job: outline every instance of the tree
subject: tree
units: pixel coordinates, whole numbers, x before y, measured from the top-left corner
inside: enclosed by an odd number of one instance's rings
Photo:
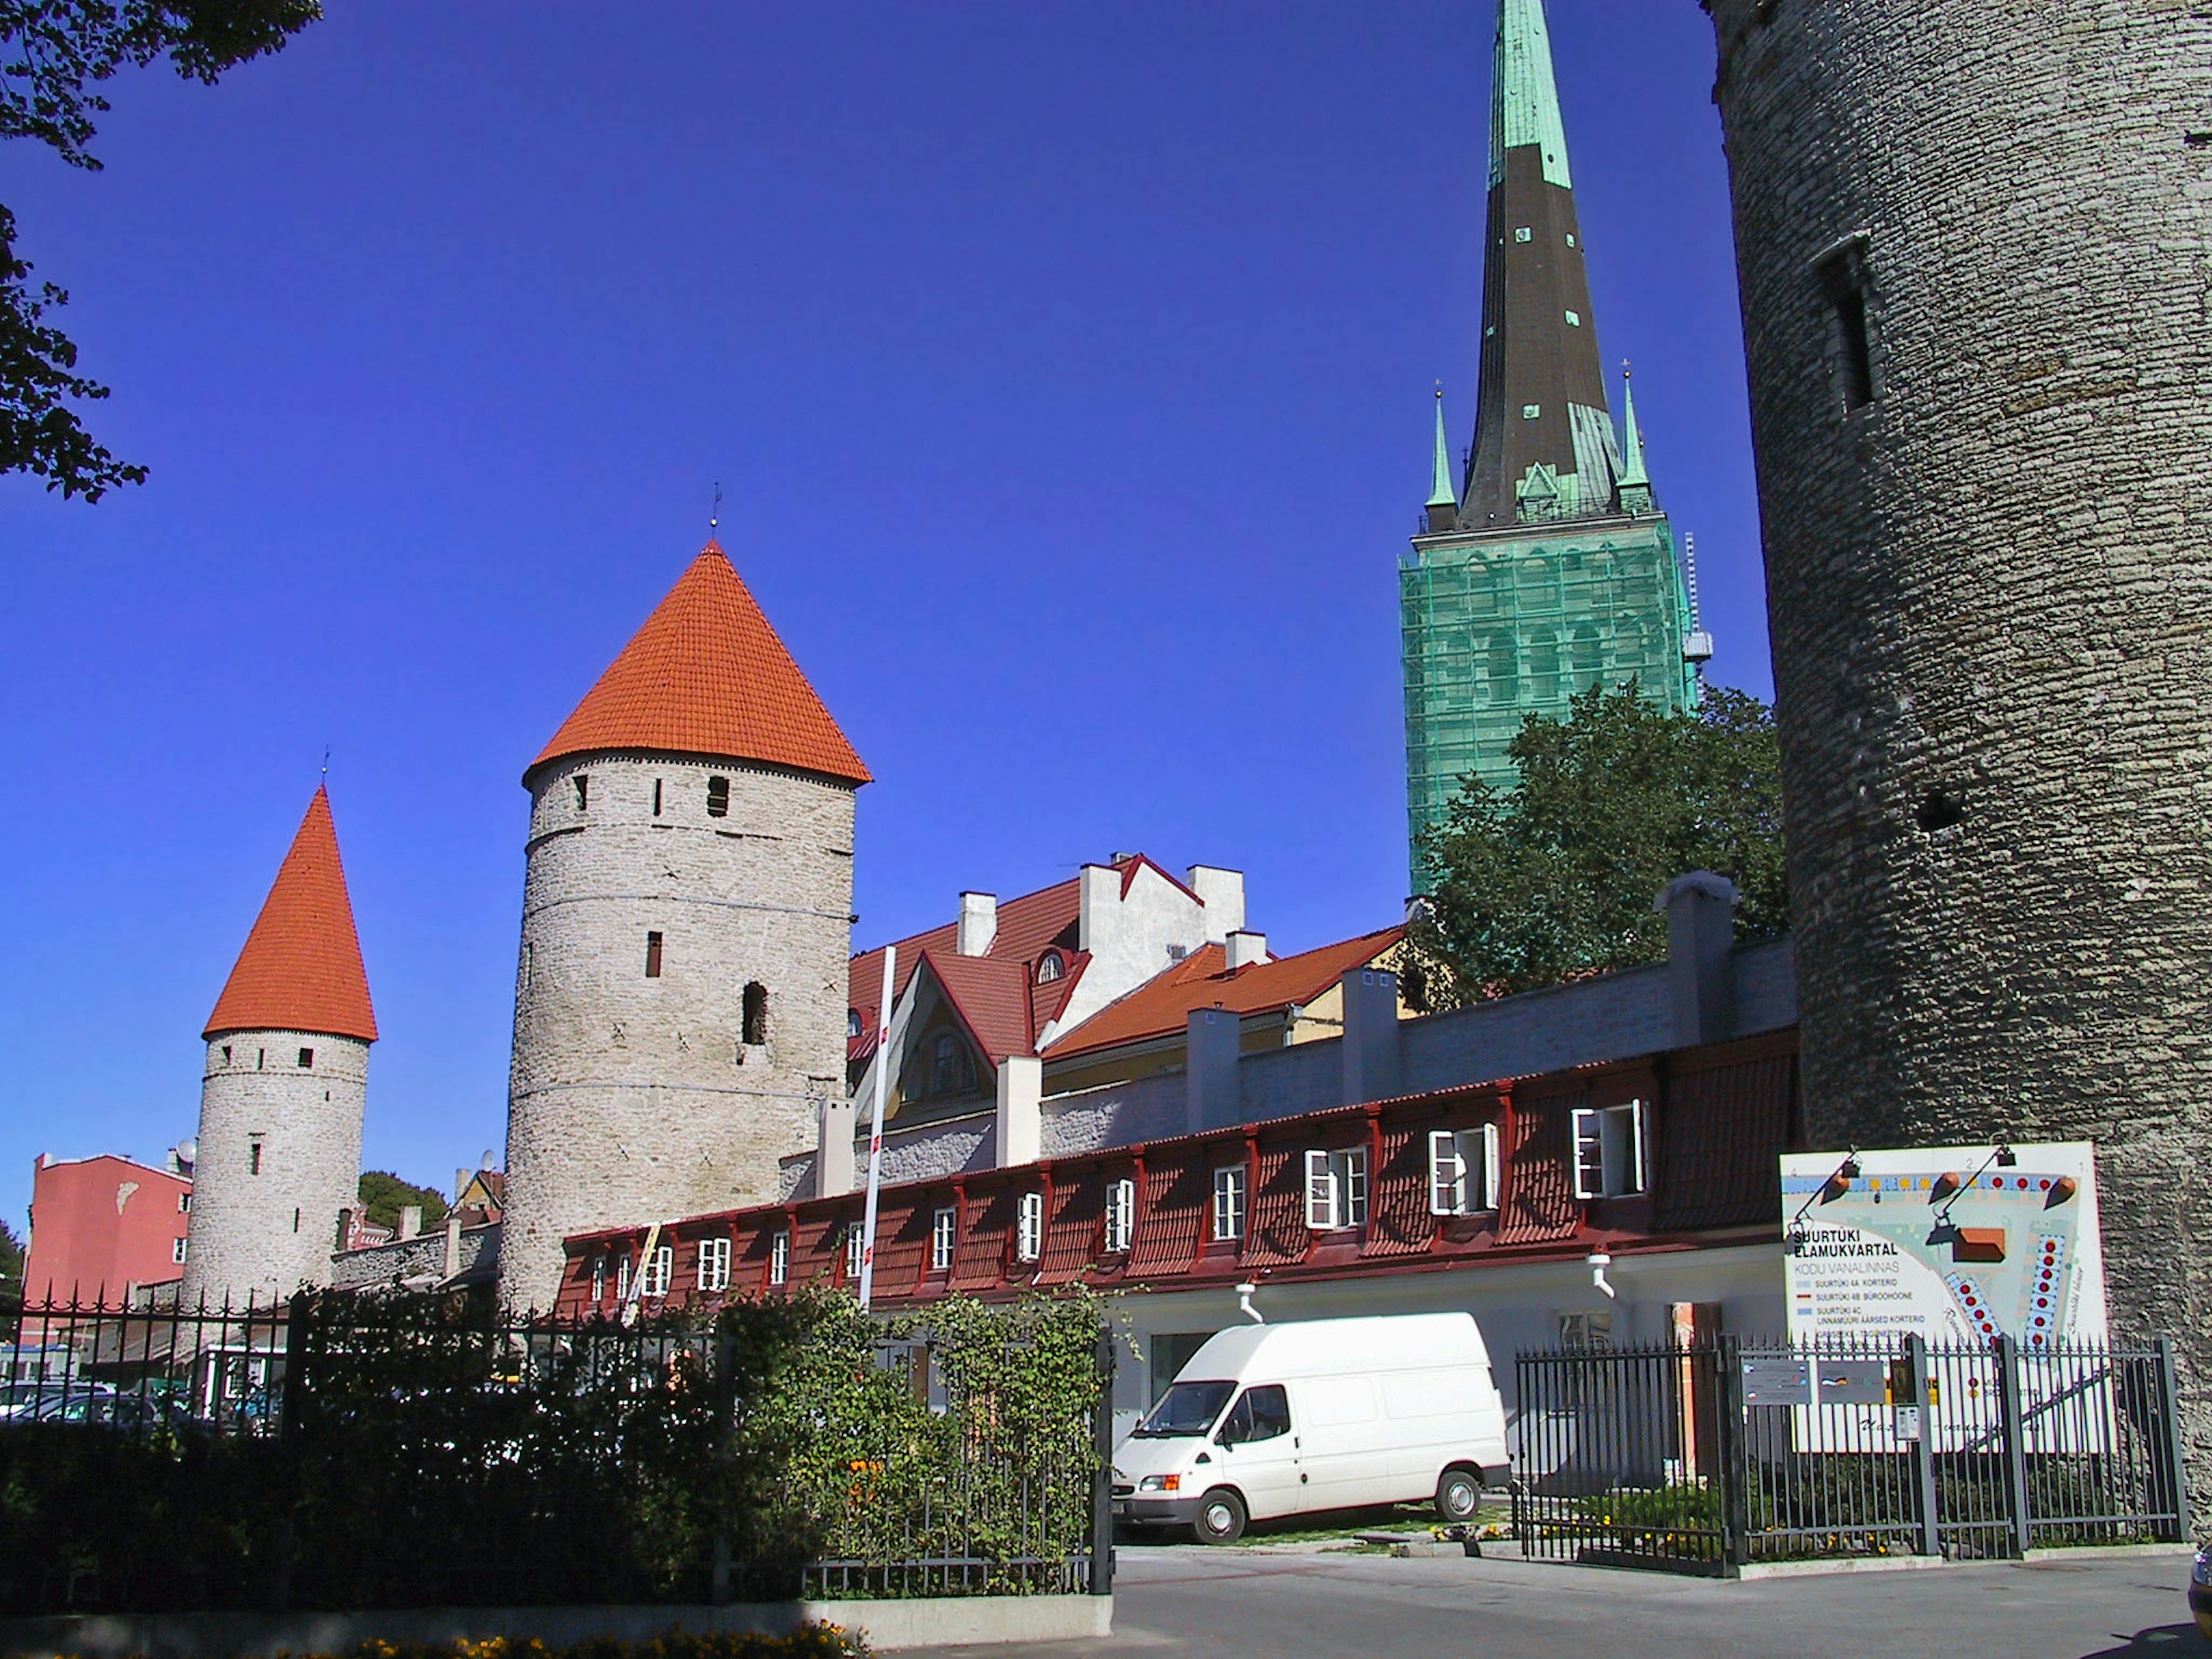
[[[425,1229],[443,1223],[447,1211],[445,1197],[434,1189],[414,1186],[389,1171],[369,1171],[361,1176],[356,1192],[367,1219],[376,1225],[396,1230],[404,1206],[421,1205]]]
[[[23,1288],[24,1273],[24,1251],[21,1243],[9,1224],[0,1219],[0,1297],[20,1297]]]
[[[97,172],[102,165],[88,149],[96,131],[94,116],[112,107],[94,88],[127,64],[140,68],[165,55],[183,77],[212,84],[228,68],[282,47],[291,35],[320,16],[320,0],[0,0],[0,138],[27,137],[45,143],[70,166]],[[111,487],[144,481],[146,468],[122,462],[93,438],[68,402],[105,399],[109,389],[77,372],[78,349],[46,316],[68,302],[68,293],[53,283],[30,284],[31,264],[17,255],[15,219],[0,204],[0,472],[27,471],[46,478],[48,489],[94,501]]]
[[[1739,690],[1710,687],[1695,713],[1667,712],[1640,697],[1632,681],[1615,690],[1595,687],[1574,698],[1565,720],[1528,716],[1509,749],[1521,776],[1503,793],[1469,775],[1441,823],[1423,835],[1419,853],[1431,876],[1431,903],[1409,932],[1410,990],[1432,1007],[1455,1006],[1662,959],[1668,948],[1667,918],[1652,911],[1655,894],[1674,877],[1700,868],[1730,878],[1741,895],[1735,919],[1739,938],[1779,933],[1787,927],[1778,749],[1771,709]]]

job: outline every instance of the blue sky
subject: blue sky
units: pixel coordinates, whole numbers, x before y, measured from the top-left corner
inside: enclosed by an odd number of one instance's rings
[[[119,77],[88,176],[21,143],[0,149],[0,197],[19,213],[22,252],[76,296],[63,319],[113,392],[95,429],[153,479],[88,507],[0,477],[0,702],[15,750],[0,830],[0,1210],[20,1227],[35,1153],[155,1156],[195,1127],[202,1025],[314,785],[323,750],[383,1036],[372,1064],[367,1158],[433,1183],[501,1141],[528,760],[698,548],[719,479],[725,544],[878,777],[861,796],[856,895],[863,945],[950,917],[962,887],[1022,892],[1123,848],[1247,870],[1253,924],[1296,950],[1395,920],[1406,884],[1395,563],[1426,494],[1432,382],[1445,380],[1454,448],[1468,444],[1476,354],[1491,11],[1461,3],[478,6],[333,0],[330,20],[210,91],[155,72]],[[1553,35],[1602,349],[1632,359],[1660,499],[1698,542],[1716,679],[1770,694],[1741,348],[1707,22],[1690,1],[1551,0]]]

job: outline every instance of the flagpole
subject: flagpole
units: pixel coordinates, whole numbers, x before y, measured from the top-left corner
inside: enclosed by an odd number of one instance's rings
[[[890,1059],[889,1037],[895,981],[896,945],[885,945],[875,1060],[871,1131],[863,1228],[863,1248],[858,1297],[860,1307],[865,1311],[871,1306],[877,1228],[883,1128]]]

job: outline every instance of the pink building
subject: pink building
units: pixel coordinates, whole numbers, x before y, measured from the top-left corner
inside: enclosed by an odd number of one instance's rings
[[[177,1279],[182,1274],[192,1182],[189,1176],[154,1168],[110,1154],[64,1162],[41,1154],[34,1166],[30,1240],[25,1267],[26,1302],[105,1299],[111,1306],[123,1302],[136,1286]]]

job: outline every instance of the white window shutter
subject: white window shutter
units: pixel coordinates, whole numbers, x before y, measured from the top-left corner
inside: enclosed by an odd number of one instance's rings
[[[1429,1135],[1430,1188],[1430,1213],[1439,1216],[1461,1214],[1465,1207],[1464,1169],[1456,1137],[1449,1131],[1432,1131]]]
[[[1305,1155],[1305,1168],[1307,1226],[1311,1230],[1328,1230],[1335,1225],[1335,1183],[1327,1152],[1310,1150]]]
[[[1647,1189],[1646,1123],[1644,1103],[1639,1097],[1631,1103],[1627,1112],[1631,1154],[1629,1192],[1640,1194]]]
[[[1576,1198],[1589,1199],[1604,1196],[1603,1141],[1605,1137],[1602,1113],[1590,1109],[1574,1109],[1571,1116]]]
[[[1494,1210],[1499,1208],[1501,1185],[1501,1150],[1499,1127],[1495,1121],[1485,1123],[1481,1127],[1482,1179],[1481,1209]]]

